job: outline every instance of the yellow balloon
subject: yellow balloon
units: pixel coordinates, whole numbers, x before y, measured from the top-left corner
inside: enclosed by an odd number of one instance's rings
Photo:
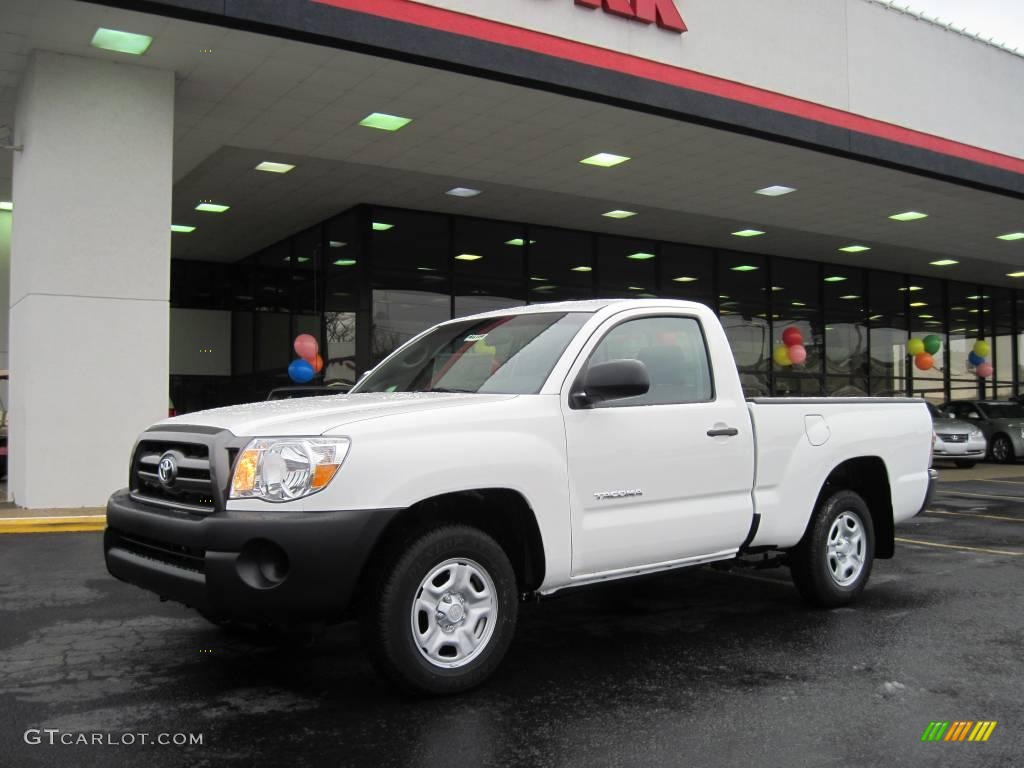
[[[975,342],[973,349],[974,353],[980,357],[987,358],[991,351],[990,343],[980,339]]]
[[[776,364],[783,367],[787,367],[792,365],[792,361],[790,360],[788,348],[784,345],[779,345],[775,347],[773,354],[773,358]]]
[[[925,351],[924,342],[920,339],[913,338],[908,341],[906,346],[908,354],[915,357]]]

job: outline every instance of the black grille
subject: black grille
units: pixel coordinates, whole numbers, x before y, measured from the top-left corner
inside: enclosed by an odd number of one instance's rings
[[[171,543],[163,542],[128,533],[115,529],[110,529],[113,538],[112,547],[120,548],[138,556],[173,566],[178,568],[204,574],[205,550]]]
[[[965,433],[956,434],[944,433],[938,433],[938,437],[944,442],[949,443],[965,443],[968,439],[968,435]]]
[[[212,513],[216,508],[215,494],[218,492],[211,465],[210,448],[205,442],[188,442],[177,440],[143,439],[138,444],[133,461],[132,480],[132,489],[138,500],[162,506],[182,507],[194,511]],[[158,469],[161,459],[166,455],[172,456],[177,466],[177,475],[171,483],[165,485],[160,479]]]

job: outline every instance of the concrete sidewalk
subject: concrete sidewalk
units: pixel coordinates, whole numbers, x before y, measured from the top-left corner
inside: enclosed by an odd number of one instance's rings
[[[105,507],[83,507],[63,509],[26,509],[9,502],[0,502],[0,534],[14,533],[77,532],[88,531],[102,531],[106,525]],[[5,484],[2,490],[6,491]]]

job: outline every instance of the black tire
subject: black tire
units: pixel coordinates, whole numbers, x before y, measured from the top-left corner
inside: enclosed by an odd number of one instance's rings
[[[463,525],[448,525],[427,531],[397,551],[372,577],[368,590],[369,600],[363,600],[360,618],[364,645],[375,667],[390,681],[411,693],[445,696],[466,691],[484,682],[497,668],[510,646],[516,626],[518,597],[515,574],[506,553],[491,537],[477,529]],[[421,649],[421,633],[432,633],[428,637],[446,640],[442,625],[451,629],[450,640],[429,658],[430,650]],[[477,618],[475,623],[473,601],[487,602],[494,618]],[[471,654],[465,654],[457,647],[467,636],[482,637]],[[476,583],[469,576],[465,588],[455,585],[456,573],[475,573]],[[436,611],[413,610],[419,597],[437,606]],[[441,614],[461,599],[461,605],[456,618]],[[423,584],[433,572],[439,572],[433,582],[435,595]],[[480,597],[491,593],[480,577],[481,571],[494,587],[492,598]],[[437,581],[450,574],[452,581]],[[444,653],[454,653],[447,662]]]
[[[1007,464],[1015,463],[1016,459],[1012,442],[1007,435],[1001,434],[994,437],[990,448],[990,456],[997,462]]]
[[[972,468],[976,465],[976,461],[964,460],[955,460],[955,464],[958,468],[967,469]]]
[[[863,590],[870,576],[875,550],[874,530],[869,509],[860,495],[850,490],[840,490],[827,497],[821,502],[803,539],[790,554],[789,558],[792,578],[797,589],[805,601],[814,607],[831,608],[845,605],[856,599]],[[843,526],[852,518],[860,525],[860,548],[850,549],[848,554],[835,554],[830,549],[831,536],[836,533],[844,537],[843,530],[850,534],[850,529]],[[858,552],[862,563],[856,577],[845,583],[844,579],[853,576],[852,556]],[[843,519],[834,531],[834,524]]]

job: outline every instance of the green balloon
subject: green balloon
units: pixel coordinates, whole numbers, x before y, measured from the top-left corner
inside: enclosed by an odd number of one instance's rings
[[[925,352],[933,355],[938,353],[942,345],[942,339],[937,335],[932,334],[927,336],[923,340]]]

